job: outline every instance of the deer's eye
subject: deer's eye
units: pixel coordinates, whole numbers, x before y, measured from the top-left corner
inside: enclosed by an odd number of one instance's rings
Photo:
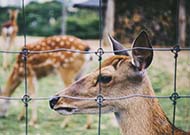
[[[112,77],[111,76],[99,75],[98,78],[98,82],[105,83],[103,84],[109,83],[112,79]]]

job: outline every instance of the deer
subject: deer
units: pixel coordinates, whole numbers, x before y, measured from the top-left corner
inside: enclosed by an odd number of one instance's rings
[[[64,83],[65,87],[69,86],[75,79],[79,78],[85,69],[90,61],[91,56],[87,57],[80,53],[74,53],[63,51],[60,51],[52,53],[42,53],[36,54],[32,53],[28,53],[27,58],[26,65],[27,78],[28,88],[28,92],[30,97],[36,97],[37,85],[38,80],[47,76],[52,73],[57,73],[61,78]],[[34,43],[27,44],[23,49],[27,49],[28,52],[35,51],[44,51],[58,49],[62,48],[66,49],[70,49],[78,51],[84,51],[89,52],[90,48],[88,44],[84,41],[78,38],[73,36],[66,35],[64,36],[51,36],[40,40]],[[17,57],[16,62],[14,65],[10,75],[5,85],[4,89],[0,92],[0,96],[10,97],[25,78],[25,65],[23,59],[23,53],[19,53]],[[37,105],[33,99],[31,102],[32,113],[31,118],[29,125],[35,126],[37,119]],[[10,104],[9,100],[0,99],[0,117],[6,116],[6,112],[8,111],[9,104]],[[19,121],[24,118],[24,109],[18,117]],[[87,127],[90,127],[90,123],[87,122]],[[69,123],[64,123],[67,124]]]
[[[1,34],[2,38],[4,41],[4,46],[3,44],[2,49],[6,51],[10,50],[15,43],[15,41],[18,31],[17,18],[19,11],[17,10],[8,10],[9,16],[9,20],[6,22],[2,24],[1,29]],[[8,57],[6,53],[4,53],[3,56],[3,66],[5,69],[8,65],[7,58]]]
[[[131,56],[125,49],[120,42],[113,38],[114,37],[109,36],[109,40],[113,47],[114,55],[109,57],[104,60],[102,64],[101,73],[97,70],[84,76],[80,79],[68,87],[56,93],[49,101],[50,108],[58,113],[62,115],[87,114],[99,114],[99,106],[95,100],[78,100],[75,98],[68,98],[72,97],[97,99],[97,94],[98,96],[100,85],[101,87],[101,94],[105,100],[103,100],[101,110],[102,113],[114,113],[119,125],[120,129],[122,135],[171,135],[173,130],[175,135],[190,135],[190,132],[186,132],[176,127],[171,123],[162,109],[157,98],[146,98],[138,97],[130,98],[122,100],[106,100],[105,96],[106,97],[118,97],[127,96],[135,94],[140,94],[144,95],[155,96],[155,94],[147,73],[146,69],[150,66],[153,59],[153,52],[151,42],[148,35],[147,31],[142,31],[136,38],[133,42]],[[149,49],[144,50],[136,49],[139,47],[144,47]]]

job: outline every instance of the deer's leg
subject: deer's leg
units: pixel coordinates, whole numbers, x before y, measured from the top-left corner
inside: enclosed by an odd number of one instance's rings
[[[30,97],[35,97],[36,93],[37,81],[36,77],[32,76],[30,76],[26,79],[28,79],[28,85],[29,93]],[[31,119],[29,123],[29,125],[34,126],[37,121],[37,106],[35,101],[33,99],[31,102],[31,106],[32,110]],[[18,117],[18,120],[23,120],[24,118],[25,113],[25,109],[24,107]]]
[[[91,129],[92,121],[92,116],[91,115],[87,115],[87,119],[85,127],[87,129]]]
[[[25,108],[23,107],[20,113],[21,114],[19,114],[17,119],[21,121],[22,120],[24,119],[25,112]]]
[[[9,41],[10,39],[8,49],[9,50],[14,46],[15,42],[16,35],[14,34],[10,37]]]
[[[36,97],[37,85],[37,78],[34,76],[29,76],[28,79],[28,83],[29,93],[30,97]],[[35,100],[32,100],[31,103],[32,112],[31,117],[29,124],[30,125],[32,126],[35,125],[36,121],[37,123],[37,105]]]
[[[10,37],[6,36],[3,36],[4,42],[3,46],[3,50],[8,51],[9,51]],[[3,53],[3,67],[5,70],[8,66],[9,64],[8,60],[9,62],[9,57],[10,55],[6,53]]]
[[[7,61],[8,61],[7,58],[8,60],[8,56],[7,53],[3,53],[3,68],[6,69],[8,65]]]
[[[7,50],[7,43],[6,36],[3,32],[2,34],[2,40],[3,38],[2,42],[3,40],[2,50]],[[7,53],[3,53],[2,56],[3,54],[3,59],[2,64],[4,69],[8,68],[7,67]]]

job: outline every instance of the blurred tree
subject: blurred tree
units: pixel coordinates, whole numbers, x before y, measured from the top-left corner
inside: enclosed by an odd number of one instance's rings
[[[132,42],[134,37],[143,29],[145,29],[149,32],[152,37],[152,42],[153,44],[164,45],[175,45],[177,40],[178,40],[177,33],[175,33],[179,30],[177,28],[178,22],[177,18],[178,14],[177,7],[177,2],[180,0],[166,0],[168,1],[162,0],[157,1],[143,0],[128,0],[124,2],[125,1],[119,0],[115,0],[115,10],[116,8],[115,15],[115,33],[117,38],[123,41],[127,41]],[[187,27],[186,32],[190,34],[190,22],[189,18],[190,14],[190,1],[188,0],[183,0],[187,3],[185,4],[184,5],[184,10],[186,6],[187,8],[187,16],[186,14],[187,20]],[[186,41],[190,41],[190,36],[187,36],[185,40]]]
[[[61,0],[62,2],[62,21],[61,30],[62,30],[61,34],[64,35],[66,34],[66,26],[67,12],[67,1],[65,0]]]
[[[182,47],[185,47],[186,33],[186,11],[185,4],[185,0],[179,0],[179,13],[178,17],[179,15],[178,20],[178,25],[179,23],[178,30],[179,28],[178,33],[179,33],[178,38],[179,45]]]
[[[107,37],[108,35],[109,34],[113,36],[114,34],[114,21],[115,17],[114,19],[115,7],[115,0],[108,0],[107,3],[106,8],[107,6],[105,13],[105,19],[104,19],[105,21],[103,33],[103,39],[104,45],[109,45],[109,42]]]

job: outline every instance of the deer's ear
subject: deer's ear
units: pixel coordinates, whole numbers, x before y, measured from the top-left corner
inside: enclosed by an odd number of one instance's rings
[[[149,38],[146,32],[144,31],[142,31],[135,40],[133,44],[132,56],[133,58],[133,64],[141,70],[145,69],[151,64],[153,57],[153,53],[152,46],[150,42]],[[137,48],[139,47],[143,47],[147,48],[147,50],[139,49]],[[136,48],[138,49],[135,49]]]
[[[124,55],[129,56],[128,52],[127,51],[127,50],[125,50],[126,49],[120,44],[122,43],[120,43],[116,40],[110,35],[108,35],[109,41],[111,42],[112,48],[113,50],[115,55]],[[122,51],[120,50],[123,50],[124,50],[126,51]]]

